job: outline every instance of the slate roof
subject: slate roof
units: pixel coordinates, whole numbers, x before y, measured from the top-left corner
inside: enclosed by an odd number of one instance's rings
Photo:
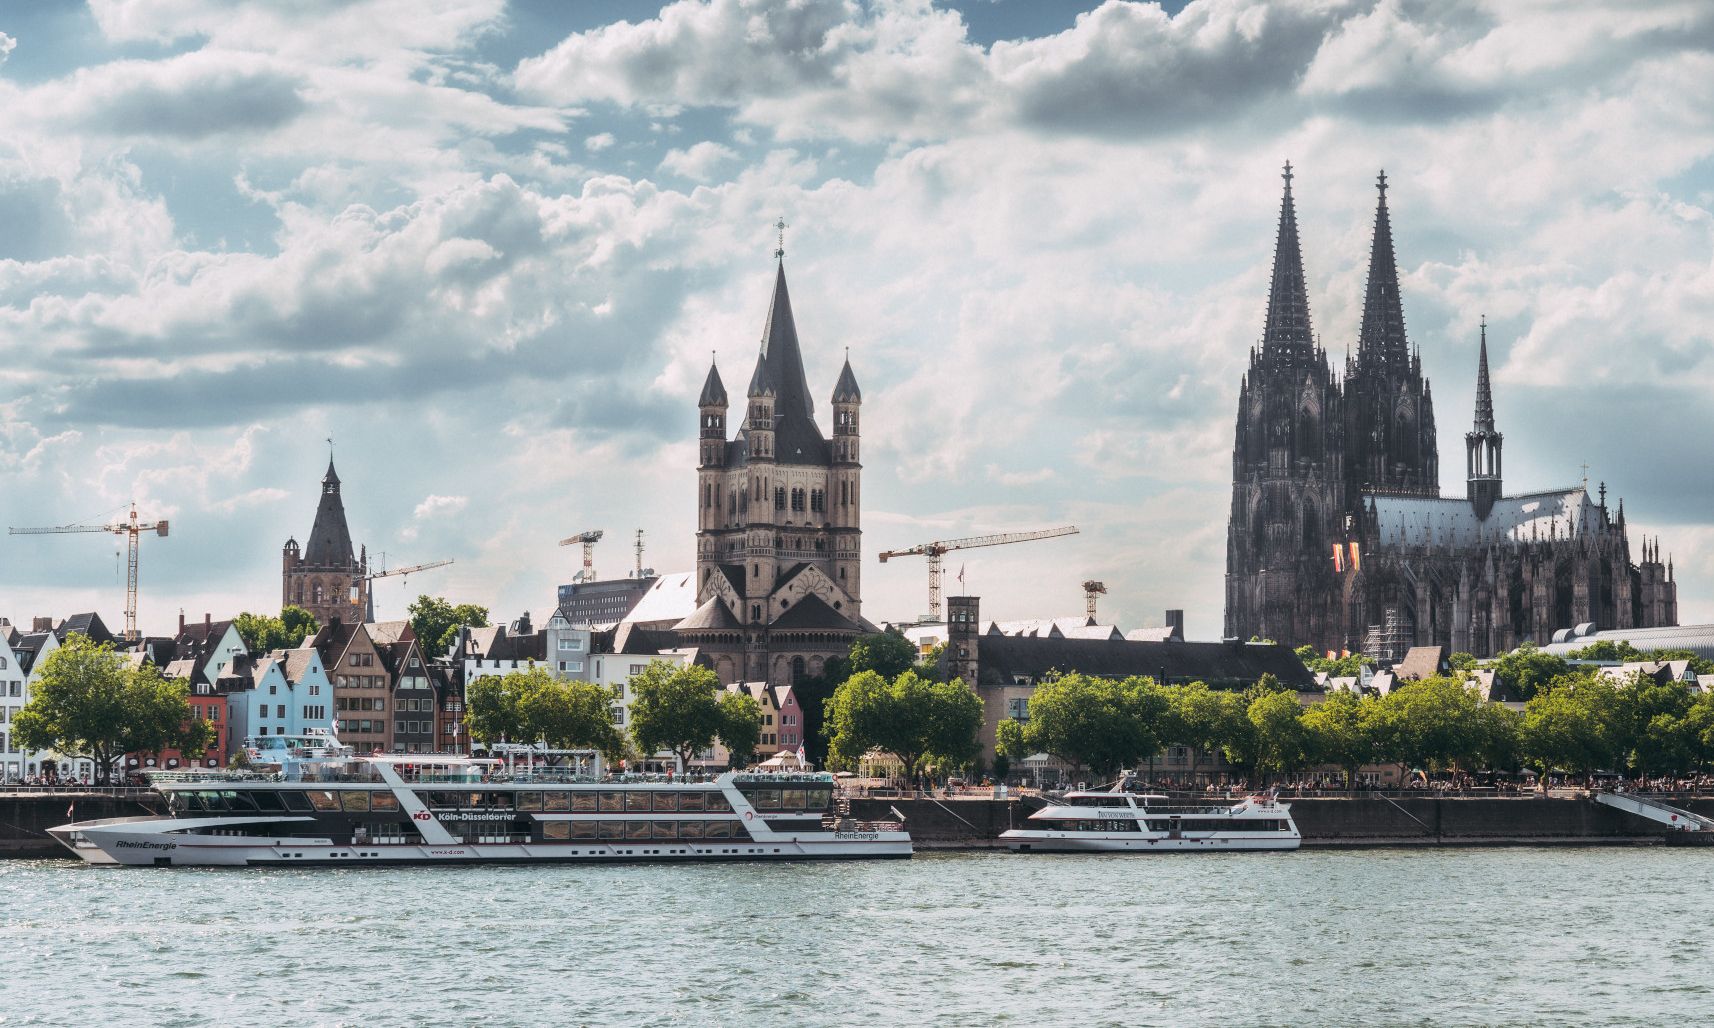
[[[1200,680],[1212,686],[1231,687],[1252,685],[1265,673],[1272,673],[1285,686],[1304,691],[1315,688],[1314,677],[1290,648],[1281,645],[1216,642],[1158,642],[1093,640],[983,635],[977,648],[982,682],[1011,682],[1022,676],[1038,682],[1051,671],[1076,672],[1105,677],[1147,675],[1175,683]]]
[[[1402,681],[1423,679],[1435,676],[1447,667],[1447,647],[1436,645],[1434,646],[1416,646],[1408,649],[1403,659],[1396,664],[1393,669],[1396,678]]]
[[[19,670],[26,675],[30,674],[48,638],[54,635],[50,632],[33,632],[21,635],[11,644],[19,665]]]
[[[814,410],[805,373],[782,262],[778,266],[775,285],[755,370],[748,392],[752,395],[772,394],[775,398],[774,458],[778,463],[824,465],[830,462],[830,449],[814,419]],[[740,447],[747,454],[747,442]]]
[[[642,596],[624,620],[628,622],[665,627],[678,623],[696,612],[696,590],[693,572],[663,574]],[[736,587],[742,596],[742,587],[740,582]]]
[[[698,400],[698,406],[726,406],[728,402],[727,394],[718,372],[717,365],[712,363]]]
[[[671,628],[654,628],[632,622],[623,622],[616,629],[612,645],[612,653],[638,655],[654,655],[666,650],[677,648],[679,643],[676,633]]]
[[[847,356],[833,393],[832,398],[832,403],[856,403],[861,401],[861,393]]]
[[[816,596],[810,594],[790,607],[771,623],[770,628],[776,630],[860,632],[859,626]]]
[[[678,632],[695,631],[736,631],[742,629],[742,624],[719,596],[712,596],[690,616],[679,622],[673,629]]]
[[[1376,494],[1370,498],[1382,545],[1433,545],[1464,549],[1504,541],[1523,542],[1592,535],[1601,523],[1600,507],[1592,502],[1582,486],[1497,498],[1487,518],[1479,520],[1468,498],[1429,498]]]
[[[282,672],[288,680],[295,684],[301,680],[318,654],[313,648],[298,647],[298,648],[271,651],[269,657],[281,663]]]
[[[71,633],[83,634],[96,643],[112,642],[115,638],[102,621],[98,613],[89,612],[72,615],[62,620],[54,631],[57,640],[63,644]]]
[[[353,548],[340,493],[340,482],[331,459],[323,481],[323,488],[309,540],[303,554],[303,562],[308,565],[321,566],[347,567],[355,564]]]
[[[396,642],[413,640],[415,636],[408,619],[367,623],[367,629],[372,640],[377,646],[388,645]]]

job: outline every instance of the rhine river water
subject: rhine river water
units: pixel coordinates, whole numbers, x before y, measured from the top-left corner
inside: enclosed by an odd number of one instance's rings
[[[926,854],[908,862],[736,865],[245,871],[89,868],[69,862],[0,862],[0,1025],[783,1024],[1279,1024],[1710,1024],[1714,1014],[1714,850],[1536,848],[1141,857]]]

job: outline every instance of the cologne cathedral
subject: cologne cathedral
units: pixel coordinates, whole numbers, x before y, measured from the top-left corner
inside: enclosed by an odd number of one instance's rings
[[[1383,175],[1381,179],[1357,350],[1336,375],[1312,330],[1288,163],[1265,327],[1241,386],[1233,458],[1233,488],[1227,547],[1226,636],[1267,638],[1324,651],[1358,651],[1392,662],[1412,645],[1434,645],[1487,657],[1583,624],[1605,630],[1676,625],[1676,589],[1670,561],[1662,562],[1658,545],[1645,540],[1633,562],[1622,501],[1610,510],[1604,483],[1593,498],[1584,485],[1513,495],[1502,490],[1502,442],[1491,391],[1484,324],[1477,370],[1472,428],[1466,435],[1466,488],[1463,496],[1441,496],[1433,397],[1417,351],[1407,340]]]

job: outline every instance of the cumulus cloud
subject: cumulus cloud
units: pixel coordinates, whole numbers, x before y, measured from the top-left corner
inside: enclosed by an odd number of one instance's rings
[[[155,135],[192,140],[227,132],[258,132],[276,128],[292,120],[307,108],[301,93],[306,84],[300,77],[232,56],[194,53],[162,61],[119,61],[77,74],[54,89],[38,91],[52,105],[56,100],[62,114],[97,131],[121,135]]]
[[[698,182],[708,182],[718,168],[737,158],[737,153],[729,147],[712,141],[702,141],[686,149],[673,149],[668,151],[661,161],[661,170]]]

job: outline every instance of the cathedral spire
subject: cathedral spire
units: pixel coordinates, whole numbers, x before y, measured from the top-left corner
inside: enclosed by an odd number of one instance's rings
[[[1395,254],[1386,199],[1387,178],[1383,170],[1377,178],[1378,199],[1359,342],[1359,362],[1366,363],[1373,361],[1405,363],[1410,359],[1400,297]]]
[[[1291,186],[1293,174],[1288,160],[1282,172],[1284,184],[1263,345],[1264,356],[1290,358],[1309,357],[1314,349],[1304,272]]]
[[[1479,353],[1479,366],[1476,397],[1474,427],[1476,432],[1495,432],[1494,410],[1491,393],[1489,365],[1486,343],[1486,324],[1484,315],[1481,321],[1481,333]]]

